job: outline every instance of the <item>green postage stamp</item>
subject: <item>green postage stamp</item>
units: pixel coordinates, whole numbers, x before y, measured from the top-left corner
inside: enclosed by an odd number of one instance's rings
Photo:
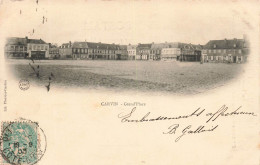
[[[1,154],[3,159],[0,164],[34,164],[38,162],[44,154],[46,148],[46,139],[42,130],[39,128],[38,123],[34,122],[26,121],[19,122],[15,121],[17,122],[2,122],[1,129]],[[45,144],[44,146],[42,146],[42,142],[44,142]]]

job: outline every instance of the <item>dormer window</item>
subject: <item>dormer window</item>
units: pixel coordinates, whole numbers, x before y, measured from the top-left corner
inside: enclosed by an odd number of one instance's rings
[[[236,48],[236,44],[232,45],[235,47],[233,48]]]
[[[216,48],[216,44],[214,44],[214,48]]]

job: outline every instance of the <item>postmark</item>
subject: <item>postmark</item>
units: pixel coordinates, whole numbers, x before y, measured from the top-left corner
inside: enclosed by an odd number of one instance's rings
[[[37,163],[43,156],[46,150],[47,145],[46,141],[46,137],[43,131],[39,126],[38,123],[26,120],[20,120],[22,121],[8,122],[2,122],[1,125],[1,137],[0,142],[1,146],[1,150],[0,150],[2,158],[1,163],[4,164],[11,164],[16,165],[21,164],[32,165]]]
[[[25,79],[21,79],[19,82],[19,88],[22,90],[28,90],[30,86],[30,84],[29,80]]]

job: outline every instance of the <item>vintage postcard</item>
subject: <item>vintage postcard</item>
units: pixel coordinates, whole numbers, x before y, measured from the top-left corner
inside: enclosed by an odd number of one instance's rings
[[[215,1],[192,0],[181,1],[173,0],[51,0],[0,0],[0,107],[0,165],[34,165],[69,165],[73,164],[82,165],[260,165],[260,120],[259,116],[260,102],[260,61],[259,57],[260,39],[260,1],[226,0]]]

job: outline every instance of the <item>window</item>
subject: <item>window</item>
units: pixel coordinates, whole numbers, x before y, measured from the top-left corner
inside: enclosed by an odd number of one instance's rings
[[[211,53],[211,49],[210,48],[209,53]]]
[[[216,44],[214,44],[214,48],[216,48]]]
[[[41,46],[41,50],[45,49],[44,48],[42,44]]]
[[[223,52],[226,53],[226,49],[224,49]]]
[[[45,46],[45,50],[48,50],[48,46]]]
[[[221,49],[220,50],[219,48],[218,53],[221,53]]]
[[[36,50],[36,45],[33,45],[33,50]]]
[[[238,53],[241,54],[242,52],[241,48],[240,50],[239,48]]]
[[[213,50],[215,54],[216,52],[215,48],[214,50]]]

